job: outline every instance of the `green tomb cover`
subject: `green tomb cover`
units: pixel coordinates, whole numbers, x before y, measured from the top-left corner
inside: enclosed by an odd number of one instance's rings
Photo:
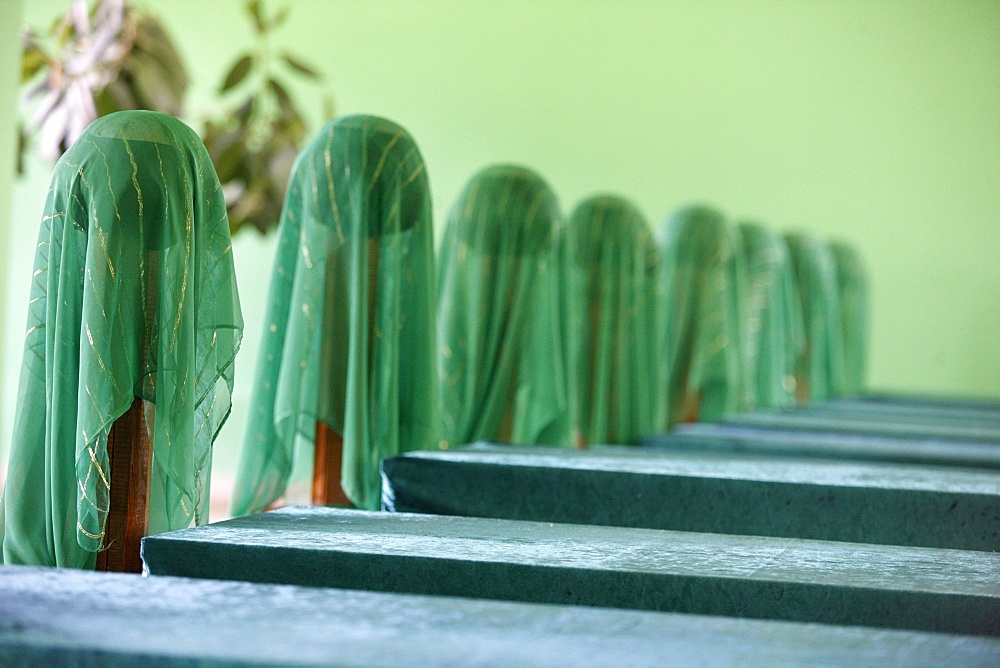
[[[542,178],[524,167],[502,165],[489,167],[477,173],[465,187],[450,213],[440,252],[438,292],[439,374],[442,417],[441,448],[484,439],[532,444],[568,445],[570,440],[570,409],[566,385],[566,370],[558,304],[558,274],[555,238],[561,221],[556,196]]]
[[[741,294],[745,277],[745,269],[737,235],[720,212],[705,206],[690,206],[676,211],[662,226],[660,240],[664,253],[662,277],[664,297],[668,308],[665,339],[668,380],[669,421],[671,425],[692,420],[712,421],[724,414],[749,408],[749,384],[745,376],[747,348],[741,328]]]
[[[996,425],[1000,426],[1000,408],[989,409],[972,405],[965,406],[957,404],[949,405],[942,403],[921,403],[886,401],[873,401],[861,396],[840,398],[814,407],[803,407],[807,410],[817,413],[840,414],[883,420],[887,417],[904,417],[911,419],[942,423]]]
[[[867,355],[869,320],[869,293],[867,272],[859,255],[853,247],[843,243],[832,243],[831,247],[836,269],[837,282],[840,301],[844,352],[845,394],[852,396],[859,395],[864,388],[864,384]]]
[[[645,219],[636,207],[624,199],[613,196],[597,196],[581,202],[572,214],[562,239],[565,277],[568,289],[566,332],[570,387],[575,388],[576,414],[583,440],[587,443],[633,443],[642,436],[665,428],[666,399],[661,349],[664,307],[659,292],[658,274],[660,255]]]
[[[474,666],[499,667],[711,665],[736,666],[988,666],[1000,664],[1000,639],[865,627],[544,604],[197,579],[86,572],[26,567],[0,569],[0,666],[220,666]]]
[[[829,412],[804,410],[800,407],[793,409],[772,409],[725,416],[720,422],[790,431],[810,431],[852,433],[866,435],[908,438],[912,440],[956,442],[980,442],[1000,444],[1000,426],[994,423],[963,422],[950,420],[939,421],[894,415],[860,417]]]
[[[779,235],[760,224],[745,222],[738,226],[743,252],[746,258],[747,278],[745,295],[746,321],[744,329],[748,339],[748,372],[755,405],[759,407],[781,407],[795,405],[795,376],[796,364],[804,349],[805,343],[800,302],[787,246]]]
[[[976,396],[940,395],[870,391],[852,400],[860,402],[879,405],[936,410],[950,410],[955,409],[975,411],[1000,412],[1000,397]]]
[[[266,508],[311,473],[317,420],[343,437],[342,486],[350,501],[360,508],[378,508],[380,501],[379,461],[384,457],[435,444],[432,212],[425,164],[415,142],[405,130],[386,119],[360,115],[340,118],[326,125],[297,158],[285,199],[248,424],[232,501],[232,513],[243,516]]]
[[[152,453],[148,532],[157,533],[207,522],[212,443],[228,415],[233,384],[233,360],[240,343],[243,326],[235,280],[226,207],[216,172],[199,137],[182,122],[161,113],[128,110],[97,119],[56,164],[45,206],[36,253],[9,471],[0,510],[4,563],[93,568],[102,543],[109,504],[108,433],[137,397],[144,399]]]
[[[846,386],[841,312],[835,264],[830,246],[818,237],[807,233],[790,233],[785,235],[795,273],[802,310],[806,342],[805,352],[799,362],[796,377],[798,399],[816,402],[844,395]]]
[[[994,442],[949,440],[924,436],[914,438],[901,435],[877,435],[840,431],[798,430],[773,427],[718,423],[700,423],[679,426],[669,433],[651,435],[642,440],[642,445],[682,452],[717,453],[734,453],[763,457],[785,457],[895,462],[982,469],[1000,469],[1000,450]]]
[[[224,579],[404,593],[666,611],[899,628],[950,633],[1000,636],[1000,554],[979,551],[738,535],[351,510],[307,506],[291,507],[143,539],[143,560],[150,575]]]

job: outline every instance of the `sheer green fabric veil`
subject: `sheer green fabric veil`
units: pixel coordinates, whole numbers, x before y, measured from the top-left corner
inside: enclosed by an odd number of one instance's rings
[[[451,210],[441,249],[438,286],[439,373],[441,395],[443,448],[482,439],[561,445],[569,443],[569,410],[565,380],[565,365],[559,313],[555,239],[560,219],[556,197],[546,183],[530,170],[515,166],[495,166],[484,169],[471,179]]]
[[[719,212],[705,206],[693,206],[678,210],[659,228],[664,260],[662,276],[664,297],[667,304],[665,347],[668,380],[669,422],[673,424],[689,420],[696,406],[697,420],[708,421],[747,407],[749,395],[745,372],[747,347],[741,331],[741,295],[744,267],[736,233]]]
[[[844,394],[846,383],[840,303],[837,287],[836,268],[830,246],[820,238],[808,233],[789,233],[784,236],[790,252],[800,299],[806,343],[805,352],[798,364],[797,391],[799,400],[818,402]]]
[[[110,114],[94,122],[56,164],[44,211],[36,254],[10,464],[0,512],[4,562],[93,568],[102,542],[109,503],[108,434],[114,421],[129,409],[135,396],[144,399],[153,453],[148,532],[156,533],[207,521],[212,444],[229,412],[233,378],[232,363],[243,333],[224,198],[214,169],[200,138],[180,121],[158,112],[132,111]]]
[[[283,495],[300,473],[310,472],[317,419],[343,437],[342,487],[352,503],[361,508],[378,509],[381,496],[379,465],[383,457],[436,445],[432,215],[427,175],[416,143],[404,129],[386,119],[358,115],[339,118],[326,125],[297,158],[285,199],[249,418],[232,504],[235,516],[263,510]]]
[[[562,239],[568,310],[567,332],[570,384],[576,388],[577,416],[584,441],[588,443],[632,443],[642,436],[665,428],[666,401],[662,393],[666,385],[659,372],[664,366],[660,345],[662,341],[664,304],[659,292],[660,253],[642,214],[629,201],[613,196],[597,196],[581,202],[573,212]]]
[[[801,308],[789,253],[782,237],[760,224],[742,223],[738,227],[747,264],[746,314],[745,329],[749,339],[750,361],[748,368],[758,407],[784,407],[796,404],[795,385],[796,365],[803,353],[805,344]]]
[[[850,395],[857,395],[864,389],[867,360],[869,321],[869,286],[868,277],[863,261],[853,247],[843,243],[832,243],[831,248],[835,262],[843,328],[845,382],[844,393]]]

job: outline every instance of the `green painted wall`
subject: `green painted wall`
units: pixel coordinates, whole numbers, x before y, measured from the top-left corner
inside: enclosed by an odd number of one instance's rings
[[[370,112],[390,116],[414,133],[427,160],[439,226],[465,180],[479,167],[498,161],[517,161],[533,167],[549,180],[567,210],[595,191],[617,191],[633,198],[655,224],[681,203],[709,201],[735,217],[752,216],[778,229],[804,228],[856,244],[869,263],[875,290],[870,386],[883,389],[1000,396],[1000,3],[993,0],[659,0],[381,0],[298,0],[276,47],[292,49],[327,73],[340,113]],[[173,0],[155,4],[186,57],[194,82],[189,119],[195,126],[212,110],[211,91],[251,35],[236,0]],[[0,320],[3,379],[1,416],[12,411],[10,359],[17,365],[33,245],[50,166],[34,164],[28,178],[17,183],[6,265],[10,295]],[[228,471],[239,441],[257,345],[273,241],[249,234],[234,241],[248,333],[238,363],[234,414],[216,450],[219,469]],[[24,8],[27,21],[43,27],[68,1],[34,0]],[[314,88],[297,88],[316,121],[321,104]]]
[[[620,1],[536,0],[493,2],[442,0],[431,2],[298,2],[282,38],[328,73],[341,113],[372,112],[388,115],[411,129],[426,155],[439,222],[466,178],[485,163],[510,159],[533,166],[549,179],[567,209],[594,190],[616,190],[634,198],[653,222],[687,200],[707,200],[736,216],[754,216],[779,229],[802,227],[856,243],[871,266],[875,293],[871,385],[882,388],[1000,395],[1000,6],[999,2],[909,1]],[[172,2],[171,23],[202,83],[216,84],[247,29],[235,10],[236,3]],[[218,46],[218,31],[226,31],[228,48]]]
[[[3,317],[10,300],[8,286],[8,273],[5,269],[4,259],[11,247],[10,233],[12,212],[13,182],[15,171],[17,143],[16,114],[11,112],[16,108],[17,90],[20,74],[20,45],[18,28],[22,23],[23,0],[0,0],[0,110],[6,110],[0,113],[0,353],[4,351],[3,344],[7,330],[17,332],[23,329],[23,322],[18,326]],[[9,360],[6,355],[0,354],[0,400],[4,397],[3,388],[16,381],[20,359]],[[8,444],[8,410],[0,410],[0,481],[6,468]]]

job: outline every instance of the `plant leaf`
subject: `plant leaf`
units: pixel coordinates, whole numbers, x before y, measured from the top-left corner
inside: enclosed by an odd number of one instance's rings
[[[244,54],[232,67],[226,77],[220,89],[220,93],[226,92],[243,81],[249,73],[252,67],[253,61],[249,54]]]
[[[268,79],[268,86],[274,94],[277,100],[279,107],[283,112],[294,111],[294,105],[290,96],[286,88],[279,82],[273,78]]]
[[[21,68],[21,83],[26,82],[33,78],[40,70],[48,64],[48,59],[42,50],[34,46],[25,50],[22,57]]]
[[[74,33],[74,31],[68,16],[57,17],[54,21],[50,29],[50,35],[58,43],[60,47],[65,46]]]
[[[290,14],[290,8],[285,4],[277,13],[268,24],[268,29],[273,30],[281,26],[287,19]]]
[[[309,66],[297,59],[287,52],[283,52],[281,57],[290,68],[302,75],[317,80],[322,78],[320,74]]]
[[[182,103],[182,97],[175,94],[169,79],[171,73],[161,69],[160,62],[153,55],[137,50],[133,50],[130,60],[128,82],[130,90],[141,108],[153,109],[176,115],[180,114]]]
[[[262,16],[260,0],[250,0],[246,6],[248,12],[253,20],[255,28],[258,34],[262,34],[266,32],[265,24]]]
[[[95,95],[94,101],[98,117],[125,109],[133,109],[138,108],[138,103],[131,91],[129,84],[122,76],[111,82],[101,91]]]
[[[19,123],[18,132],[18,149],[16,170],[18,175],[23,175],[25,172],[24,158],[27,151],[29,141],[29,137],[25,131],[22,123]]]
[[[157,61],[158,65],[168,76],[164,77],[164,83],[170,86],[171,90],[179,102],[182,98],[188,85],[188,79],[186,70],[180,56],[173,42],[158,20],[152,14],[140,14],[136,23],[136,34],[133,52],[138,51],[148,53]]]
[[[241,138],[236,138],[236,140],[222,151],[214,160],[220,181],[224,182],[235,178],[240,172],[240,164],[247,151],[245,144]]]
[[[240,124],[246,125],[251,117],[253,113],[256,102],[255,96],[251,95],[235,110],[235,117],[239,120]]]

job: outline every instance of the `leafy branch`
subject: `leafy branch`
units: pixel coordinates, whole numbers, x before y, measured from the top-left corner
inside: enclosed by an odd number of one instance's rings
[[[21,82],[29,87],[21,100],[21,112],[27,119],[20,132],[19,172],[28,146],[37,138],[38,152],[55,162],[96,117],[124,109],[150,109],[181,116],[188,79],[178,53],[156,17],[132,6],[128,0],[97,0],[89,10],[86,0],[75,0],[67,14],[56,19],[46,33],[24,31]],[[237,57],[217,90],[224,103],[221,113],[206,122],[202,135],[224,188],[231,228],[234,232],[249,224],[263,233],[277,226],[289,173],[307,132],[306,124],[289,90],[288,76],[319,84],[324,77],[297,55],[272,47],[272,36],[288,19],[290,10],[287,5],[268,15],[261,0],[249,0],[244,6],[255,33],[254,49]],[[333,117],[333,102],[327,94],[324,100],[325,117]]]
[[[286,185],[295,159],[306,136],[306,124],[289,91],[283,73],[316,83],[322,81],[322,75],[291,52],[274,50],[270,41],[274,32],[284,24],[290,14],[287,5],[268,17],[261,0],[250,0],[245,7],[254,29],[255,43],[253,50],[239,56],[226,74],[217,92],[229,101],[222,114],[206,123],[203,137],[224,188],[231,227],[233,233],[248,224],[263,233],[276,226],[280,217]],[[332,102],[328,95],[325,99],[325,116],[333,117]]]
[[[85,0],[75,0],[67,14],[55,20],[45,35],[26,30],[22,36],[23,48],[21,82],[30,86],[20,101],[22,112],[31,119],[21,130],[19,172],[23,164],[23,155],[31,140],[37,136],[39,152],[46,158],[57,160],[91,122],[99,116],[125,109],[153,109],[179,116],[188,80],[179,56],[158,20],[150,14],[136,9],[125,0],[99,0],[90,11]]]

